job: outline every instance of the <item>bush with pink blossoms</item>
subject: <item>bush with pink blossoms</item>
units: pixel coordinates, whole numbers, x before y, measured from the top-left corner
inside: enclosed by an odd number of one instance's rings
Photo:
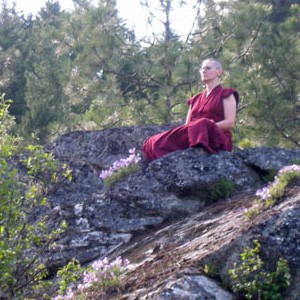
[[[78,288],[79,291],[82,291],[91,287],[102,290],[107,288],[119,286],[121,283],[120,277],[129,263],[127,259],[124,260],[119,257],[117,259],[110,263],[107,258],[97,261],[92,264],[92,268],[88,273],[84,273],[83,284],[79,285]]]
[[[290,183],[296,179],[300,178],[300,165],[290,165],[282,168],[278,173],[273,182],[266,187],[260,189],[256,192],[256,196],[257,196],[268,204],[273,205],[276,201],[276,200],[284,195],[285,189]]]
[[[129,150],[130,155],[126,158],[115,161],[112,166],[108,169],[101,172],[99,177],[103,180],[105,185],[108,186],[112,185],[115,182],[124,178],[133,173],[138,171],[139,169],[138,163],[141,159],[140,154],[136,152],[135,148]]]
[[[129,261],[120,257],[117,258],[117,259],[111,262],[106,258],[102,260],[95,261],[83,274],[82,283],[79,284],[76,289],[68,288],[66,295],[60,295],[54,298],[54,300],[81,299],[88,299],[90,295],[100,294],[98,293],[104,294],[108,289],[117,288],[121,285],[121,276],[125,271]]]
[[[286,188],[290,183],[297,179],[300,179],[300,165],[292,165],[286,166],[279,170],[279,171],[273,182],[267,186],[261,189],[257,190],[256,195],[260,200],[256,203],[252,209],[246,211],[246,217],[250,219],[257,215],[261,211],[275,204],[277,200],[283,196]]]

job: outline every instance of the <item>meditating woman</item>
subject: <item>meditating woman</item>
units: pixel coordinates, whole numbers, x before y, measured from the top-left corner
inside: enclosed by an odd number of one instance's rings
[[[183,150],[192,147],[201,147],[209,153],[217,153],[220,151],[232,151],[232,134],[231,130],[235,124],[237,105],[239,100],[239,96],[237,91],[231,88],[225,88],[221,86],[220,81],[223,71],[221,63],[217,60],[213,58],[209,58],[202,63],[201,72],[201,77],[206,87],[204,91],[188,100],[187,104],[190,106],[185,125],[180,126],[153,136],[144,141],[143,146],[143,153],[146,158],[151,161],[172,152],[179,150]]]

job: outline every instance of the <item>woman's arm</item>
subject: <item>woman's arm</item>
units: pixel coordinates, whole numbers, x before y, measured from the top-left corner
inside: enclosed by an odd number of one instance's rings
[[[191,110],[191,106],[190,104],[189,108],[185,123],[185,124],[189,123],[190,119]]]
[[[216,123],[216,124],[220,129],[224,130],[228,129],[232,129],[234,126],[236,117],[236,113],[237,105],[236,100],[233,94],[232,94],[228,97],[223,99],[224,113],[224,120],[221,121]]]

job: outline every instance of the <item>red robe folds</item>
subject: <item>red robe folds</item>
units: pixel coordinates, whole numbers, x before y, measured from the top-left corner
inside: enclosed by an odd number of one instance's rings
[[[211,93],[207,96],[205,91],[189,99],[187,103],[191,106],[190,121],[185,125],[179,126],[173,129],[155,135],[143,142],[143,152],[146,158],[150,160],[156,159],[176,150],[182,150],[196,146],[201,146],[211,153],[217,153],[222,150],[228,151],[232,151],[232,135],[231,130],[222,130],[214,123],[224,120],[224,116],[223,99],[228,97],[233,93],[238,103],[239,97],[237,91],[230,88],[223,88],[220,84],[211,91]]]

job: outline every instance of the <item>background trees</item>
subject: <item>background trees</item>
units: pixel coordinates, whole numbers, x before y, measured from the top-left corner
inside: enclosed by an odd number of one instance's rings
[[[32,27],[32,33],[26,42],[29,48],[26,60],[26,91],[25,98],[27,110],[22,119],[22,134],[29,135],[33,131],[41,141],[45,142],[47,137],[54,134],[53,130],[57,129],[56,124],[62,125],[68,109],[67,97],[65,96],[64,86],[67,82],[69,74],[69,58],[61,54],[62,42],[64,38],[62,29],[64,17],[61,13],[59,4],[57,2],[53,3],[48,1],[45,8],[40,11]]]
[[[200,44],[195,46],[196,55],[203,53],[220,57],[227,71],[224,81],[228,85],[237,87],[241,94],[242,101],[239,114],[240,130],[238,139],[246,138],[251,140],[253,145],[265,144],[270,145],[280,145],[299,146],[299,70],[299,30],[299,7],[294,0],[283,3],[276,1],[233,1],[223,2],[206,1],[207,11],[204,17],[199,20],[199,34],[195,36],[195,41]]]
[[[27,55],[27,50],[24,44],[28,38],[30,34],[32,23],[31,18],[26,18],[18,15],[14,7],[10,8],[7,6],[5,2],[2,2],[0,14],[0,95],[5,93],[7,98],[15,100],[10,107],[10,111],[15,117],[17,123],[20,123],[22,116],[26,110],[25,95],[25,88],[26,84],[25,75],[26,68],[24,62]]]
[[[279,7],[280,3],[276,1],[252,1],[248,3],[244,2],[233,2],[231,10],[236,12],[228,25],[234,28],[235,46],[230,52],[239,49],[235,57],[242,68],[236,69],[241,75],[239,84],[245,93],[244,103],[247,107],[242,114],[244,133],[258,144],[263,143],[270,145],[287,145],[299,147],[299,112],[297,112],[299,103],[299,7],[291,1]],[[239,20],[246,20],[237,27],[233,23]]]
[[[118,15],[116,0],[100,0],[96,6],[87,0],[74,0],[76,10],[64,13],[57,2],[53,0],[48,2],[35,18],[22,16],[3,2],[0,14],[0,91],[15,101],[9,110],[16,118],[15,132],[28,137],[33,133],[45,142],[66,131],[74,130],[100,129],[115,126],[183,121],[187,110],[185,103],[188,98],[202,89],[199,79],[198,70],[201,61],[210,56],[216,56],[223,62],[225,70],[223,84],[238,88],[241,95],[235,138],[240,146],[263,145],[299,146],[299,64],[299,6],[296,0],[282,1],[269,0],[217,1],[212,0],[198,1],[194,8],[199,12],[189,36],[182,38],[175,32],[171,17],[176,5],[184,5],[184,1],[164,0],[157,1],[157,7],[149,13],[149,19],[158,18],[165,28],[161,34],[153,33],[151,38],[138,39]],[[146,8],[148,1],[142,1]]]
[[[122,20],[118,17],[116,7],[115,1],[100,1],[97,7],[91,6],[78,6],[71,17],[70,21],[66,26],[68,42],[67,48],[72,60],[72,66],[70,79],[67,85],[67,91],[74,116],[73,121],[77,127],[86,129],[103,128],[120,125],[126,121],[126,95],[133,89],[130,77],[130,62],[131,58],[134,54],[136,47],[133,33],[128,30]]]

